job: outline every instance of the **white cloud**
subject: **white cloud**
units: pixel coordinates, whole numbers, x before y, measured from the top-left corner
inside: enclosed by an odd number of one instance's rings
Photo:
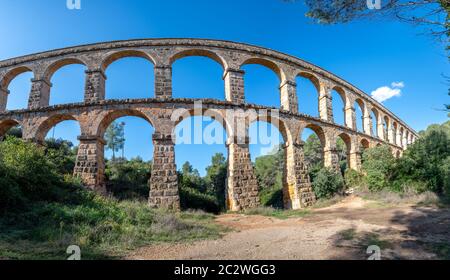
[[[383,102],[394,97],[398,97],[401,96],[402,91],[401,89],[405,87],[405,86],[404,82],[392,82],[391,87],[387,86],[384,86],[377,89],[371,93],[372,97],[379,102]]]
[[[404,88],[405,86],[404,82],[394,82],[390,85],[394,88]]]

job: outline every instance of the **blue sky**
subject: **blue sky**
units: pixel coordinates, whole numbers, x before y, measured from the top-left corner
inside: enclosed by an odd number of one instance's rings
[[[425,129],[430,123],[441,123],[449,119],[445,113],[438,111],[448,101],[447,88],[442,74],[449,74],[449,67],[443,45],[434,41],[430,37],[418,35],[421,31],[415,27],[394,21],[365,21],[342,25],[325,26],[315,24],[303,16],[306,10],[301,3],[286,3],[280,0],[170,1],[81,0],[82,10],[70,10],[66,8],[66,0],[0,0],[0,16],[2,23],[0,30],[0,60],[41,51],[81,44],[123,39],[187,37],[221,39],[249,43],[278,50],[301,58],[327,69],[369,93],[382,87],[392,87],[392,82],[404,82],[400,96],[384,101],[384,105],[417,130]],[[174,67],[174,97],[204,97],[224,99],[222,69],[218,64],[205,58],[190,57],[177,61]],[[148,97],[153,95],[153,70],[151,64],[141,59],[130,58],[116,62],[108,68],[107,98],[123,98]],[[271,71],[259,66],[246,66],[246,95],[249,102],[279,106],[278,79]],[[84,79],[82,66],[69,66],[58,71],[52,79],[53,86],[51,98],[51,104],[77,102],[82,100]],[[153,128],[143,120],[125,117],[127,143],[124,151],[127,157],[140,156],[149,160],[152,155],[151,135]],[[202,173],[215,152],[227,153],[224,145],[176,145],[178,166],[188,159]],[[26,107],[30,75],[24,74],[13,81],[10,87],[11,93],[8,104],[9,109]],[[306,80],[298,79],[301,112],[317,115],[316,91]],[[79,129],[74,121],[59,124],[51,134],[76,142]],[[252,144],[251,151],[253,158],[268,150],[264,145]],[[338,122],[342,122],[343,114],[340,109],[335,111]],[[341,101],[336,96],[334,100],[338,107]]]

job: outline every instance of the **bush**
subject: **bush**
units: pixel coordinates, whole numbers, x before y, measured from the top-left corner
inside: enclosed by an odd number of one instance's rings
[[[106,167],[107,188],[109,192],[113,194],[114,197],[120,200],[134,199],[141,200],[148,200],[149,192],[149,186],[148,182],[151,175],[151,162],[144,162],[141,158],[137,158],[127,161],[123,160],[119,161],[108,161]]]
[[[397,185],[404,185],[410,183],[411,181],[422,182],[427,186],[420,191],[432,191],[442,195],[448,187],[450,148],[450,138],[444,126],[431,126],[429,130],[423,134],[422,138],[418,139],[414,144],[410,146],[401,159],[396,163],[393,179]]]
[[[58,174],[58,167],[45,157],[44,149],[33,144],[25,142],[14,137],[7,137],[6,140],[0,143],[0,171],[2,174],[0,182],[0,188],[2,193],[8,196],[0,198],[0,210],[13,207],[18,207],[26,201],[40,201],[57,200],[61,191],[71,187],[65,180],[63,176]]]
[[[264,206],[276,208],[283,208],[283,175],[285,156],[284,151],[277,146],[269,155],[258,157],[255,162],[255,174],[258,180],[259,192],[261,203]]]
[[[364,176],[363,174],[355,170],[351,169],[347,169],[345,172],[344,178],[345,180],[345,185],[350,188],[361,188],[365,187],[365,183]]]
[[[67,175],[63,176],[56,174],[61,167],[46,159],[44,148],[23,141],[19,139],[8,138],[0,144],[0,259],[64,259],[67,246],[76,244],[82,247],[83,259],[109,258],[123,254],[126,250],[154,242],[171,241],[181,241],[212,237],[218,237],[221,228],[212,224],[213,217],[204,214],[188,213],[179,214],[150,209],[145,202],[120,202],[97,195],[82,188],[78,180]]]
[[[372,191],[377,191],[381,190],[390,186],[391,173],[395,164],[395,160],[389,147],[387,146],[380,146],[370,149],[366,150],[363,155],[363,159],[362,170],[366,175],[365,179],[368,189]]]
[[[268,207],[272,207],[278,209],[283,209],[284,205],[283,198],[283,190],[281,185],[278,187],[266,188],[262,188],[259,195],[260,197],[261,205]]]
[[[180,187],[180,204],[182,209],[185,210],[193,209],[196,210],[202,210],[206,212],[218,214],[221,210],[219,203],[214,195],[206,194],[199,191],[193,188],[185,187]]]
[[[178,174],[178,178],[180,194],[180,203],[183,210],[191,209],[198,210],[202,210],[207,212],[218,213],[221,211],[220,200],[219,202],[217,190],[211,187],[205,179],[200,176],[198,171],[191,166],[189,162],[186,162],[183,166],[181,171]],[[225,195],[224,193],[221,195]]]
[[[344,181],[340,173],[328,168],[322,168],[316,175],[312,183],[313,189],[318,199],[326,198],[330,198],[339,193],[343,191],[344,187]]]
[[[447,157],[443,162],[442,166],[441,167],[441,171],[443,175],[443,183],[444,181],[443,191],[446,198],[446,200],[450,202],[450,157]]]

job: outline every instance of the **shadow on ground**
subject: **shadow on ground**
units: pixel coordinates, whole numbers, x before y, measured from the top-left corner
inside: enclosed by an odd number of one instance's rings
[[[348,215],[357,216],[365,222],[381,226],[370,230],[363,230],[358,226],[350,226],[349,228],[337,233],[331,237],[333,244],[338,249],[331,259],[342,259],[363,260],[367,259],[375,253],[372,251],[367,253],[368,246],[379,246],[382,259],[392,259],[396,260],[411,259],[427,260],[430,259],[450,259],[450,208],[412,207],[410,211],[406,210],[399,210],[393,209],[391,213],[388,209],[380,209],[379,216],[365,215],[365,211],[361,210],[358,216],[358,210],[353,209],[348,212],[342,209],[342,218]],[[390,215],[390,219],[385,219],[386,215]]]

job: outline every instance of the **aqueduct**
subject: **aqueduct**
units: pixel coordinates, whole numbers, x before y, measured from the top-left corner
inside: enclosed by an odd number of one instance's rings
[[[304,158],[303,145],[301,138],[302,131],[307,128],[314,130],[321,140],[325,166],[338,169],[337,138],[343,139],[347,147],[347,156],[350,168],[358,170],[361,164],[361,147],[371,147],[383,144],[389,145],[395,156],[400,156],[405,149],[418,138],[418,134],[385,107],[354,86],[329,72],[302,60],[276,51],[244,44],[225,41],[194,39],[149,39],[143,40],[120,41],[87,45],[56,50],[0,61],[0,138],[10,129],[18,124],[22,127],[24,139],[41,144],[51,127],[65,120],[77,120],[81,128],[80,142],[74,174],[80,177],[89,188],[99,192],[105,192],[104,134],[107,127],[118,118],[126,116],[136,116],[146,120],[156,129],[153,138],[154,152],[152,172],[150,182],[150,206],[179,209],[179,195],[173,138],[175,125],[184,117],[173,119],[173,112],[183,107],[188,112],[200,115],[207,111],[224,120],[229,138],[227,142],[228,152],[227,205],[231,211],[259,206],[258,187],[250,156],[247,132],[240,133],[236,131],[237,123],[246,123],[246,129],[253,122],[261,120],[276,124],[284,138],[286,152],[284,182],[284,201],[286,208],[295,209],[310,206],[315,200]],[[172,63],[186,56],[203,56],[214,60],[222,66],[225,92],[224,100],[203,99],[203,110],[195,110],[195,99],[172,99]],[[112,62],[127,57],[138,57],[147,59],[154,65],[155,81],[155,97],[146,99],[116,100],[105,100],[105,71]],[[281,81],[279,87],[281,106],[279,114],[270,113],[272,108],[247,103],[244,88],[245,73],[241,68],[248,64],[260,64],[274,71]],[[86,66],[84,99],[82,103],[48,106],[52,87],[51,78],[56,71],[69,64],[80,64]],[[6,111],[10,82],[23,72],[31,72],[33,76],[27,109]],[[298,113],[302,101],[297,99],[297,76],[308,78],[318,90],[319,118]],[[334,122],[331,90],[337,91],[344,102],[345,125],[339,125]],[[356,103],[363,111],[363,132],[357,132],[355,107]],[[231,118],[225,113],[231,110],[245,113]],[[371,129],[376,122],[375,134]]]

